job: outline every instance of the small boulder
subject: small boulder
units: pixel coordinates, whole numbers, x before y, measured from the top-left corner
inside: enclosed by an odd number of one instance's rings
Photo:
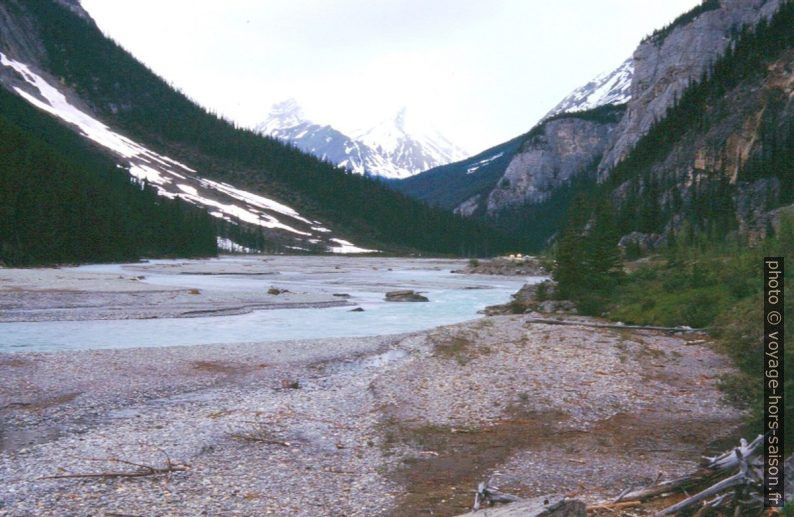
[[[577,314],[576,306],[573,302],[566,300],[548,300],[543,302],[539,306],[539,311],[546,313],[560,313]]]
[[[360,307],[356,307],[356,308],[350,310],[349,312],[363,312],[366,310]]]
[[[401,290],[395,291],[387,292],[385,296],[385,301],[396,302],[429,302],[428,298],[412,290]]]
[[[292,379],[282,379],[281,384],[281,388],[286,390],[287,389],[301,389],[301,385],[299,381]]]

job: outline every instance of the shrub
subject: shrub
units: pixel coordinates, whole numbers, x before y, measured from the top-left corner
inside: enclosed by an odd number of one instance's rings
[[[547,282],[544,281],[538,285],[535,291],[535,295],[534,297],[537,302],[541,302],[545,301],[549,299],[548,286]]]
[[[581,296],[576,305],[578,312],[583,315],[594,316],[600,316],[606,311],[608,300],[602,295],[594,293],[588,293]]]
[[[724,301],[718,292],[714,290],[708,291],[697,291],[686,296],[686,300],[681,307],[682,310],[681,319],[686,325],[697,328],[701,328],[708,327],[719,313]]]
[[[664,272],[665,273],[662,283],[663,290],[668,293],[679,292],[690,286],[690,278],[685,272],[674,270],[669,270]]]

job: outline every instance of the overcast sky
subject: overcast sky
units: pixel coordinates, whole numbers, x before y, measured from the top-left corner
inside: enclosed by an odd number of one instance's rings
[[[525,132],[570,91],[600,73],[615,68],[632,53],[642,37],[700,2],[694,0],[173,0],[81,0],[100,28],[153,70],[200,103],[244,125],[254,125],[266,116],[272,103],[293,97],[302,104],[308,117],[348,132],[375,124],[406,105],[409,116],[437,129],[470,152],[476,152]]]

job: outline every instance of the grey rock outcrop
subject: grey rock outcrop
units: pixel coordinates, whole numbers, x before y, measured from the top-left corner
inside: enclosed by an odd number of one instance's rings
[[[452,271],[454,273],[495,275],[514,276],[541,276],[548,275],[549,272],[538,257],[526,255],[510,255],[512,256],[496,257],[490,260],[473,260],[461,270]]]
[[[541,303],[538,308],[539,311],[545,313],[562,313],[575,314],[577,313],[576,306],[574,303],[568,300],[548,300]]]
[[[621,249],[625,249],[633,247],[644,253],[654,250],[666,243],[666,238],[661,235],[653,233],[643,233],[635,231],[625,235],[619,241],[618,245]]]
[[[38,62],[46,53],[43,45],[37,37],[34,22],[30,17],[17,15],[18,8],[15,1],[0,3],[0,52],[11,58],[30,63]],[[0,74],[12,77],[12,73],[0,66]]]
[[[566,312],[575,313],[575,306],[569,301],[548,300],[554,296],[556,291],[556,283],[550,279],[539,283],[526,284],[510,297],[513,299],[507,304],[488,306],[481,312],[489,316],[511,314],[526,314],[539,310],[543,312]]]
[[[479,206],[482,196],[478,194],[468,199],[456,207],[453,211],[455,214],[460,215],[465,217],[469,217],[473,215],[477,210]]]
[[[631,99],[626,113],[616,130],[605,154],[599,165],[599,172],[603,177],[626,155],[642,136],[646,134],[655,121],[662,118],[667,110],[681,94],[691,81],[698,81],[708,68],[726,49],[740,29],[746,25],[754,25],[763,18],[770,18],[779,8],[783,0],[721,0],[720,8],[704,12],[688,23],[673,28],[669,33],[649,38],[642,42],[633,54],[634,71],[631,86]]]
[[[487,211],[492,214],[506,207],[527,202],[536,203],[542,201],[558,188],[600,157],[606,148],[609,136],[618,123],[603,122],[573,117],[564,117],[545,122],[530,134],[519,152],[514,156],[496,187],[489,195],[487,201]]]
[[[459,203],[455,209],[456,213],[469,216],[485,213],[492,216],[507,208],[541,202],[568,180],[585,170],[597,170],[600,179],[607,177],[613,168],[667,111],[691,82],[698,81],[713,63],[722,55],[744,26],[753,26],[763,19],[769,19],[779,8],[784,0],[722,0],[713,8],[704,10],[691,19],[685,19],[642,41],[630,59],[613,72],[576,90],[551,111],[526,137],[520,148],[512,156],[501,177],[487,194],[470,197]],[[608,84],[610,80],[615,83],[614,95],[608,96],[603,104],[614,104],[628,100],[625,111],[612,122],[578,119],[575,112],[590,106],[586,103],[595,85]]]

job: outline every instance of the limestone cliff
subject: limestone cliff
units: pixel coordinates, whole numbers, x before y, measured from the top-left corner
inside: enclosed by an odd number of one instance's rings
[[[514,155],[497,186],[489,194],[487,200],[487,212],[492,214],[507,206],[543,201],[550,193],[599,159],[604,151],[610,134],[615,129],[623,109],[615,109],[611,116],[600,120],[589,120],[573,116],[567,116],[553,119],[543,124],[526,139],[519,152]]]
[[[762,18],[768,18],[778,10],[783,0],[722,0],[713,3],[717,8],[706,10],[687,23],[679,23],[642,42],[633,54],[634,71],[630,89],[630,97],[626,114],[613,134],[607,150],[599,166],[599,173],[606,176],[614,166],[650,128],[654,121],[660,119],[691,82],[699,80],[707,70],[727,48],[743,26],[754,25]]]

